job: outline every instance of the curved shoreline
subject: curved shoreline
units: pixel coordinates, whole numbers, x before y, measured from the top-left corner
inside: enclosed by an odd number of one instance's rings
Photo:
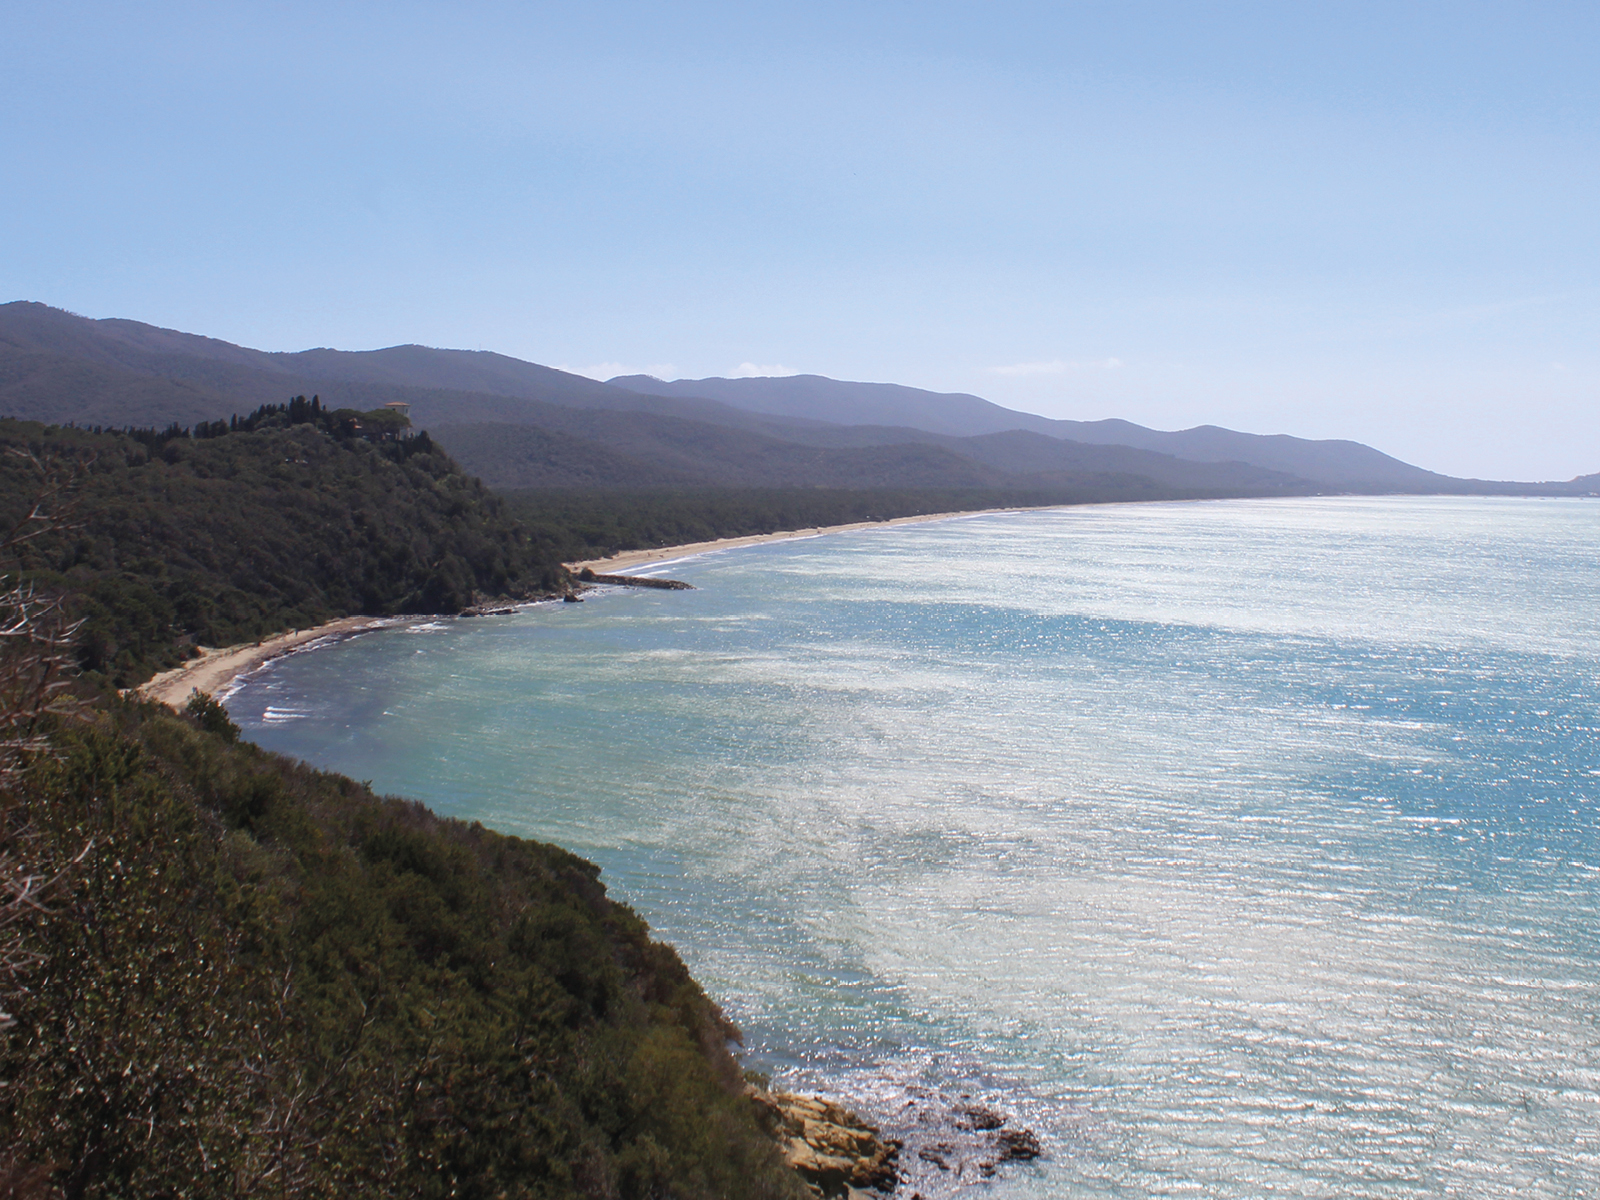
[[[775,542],[816,537],[821,535],[948,520],[990,514],[1042,511],[1063,507],[1063,505],[1018,506],[948,512],[901,517],[880,521],[866,521],[829,526],[811,527],[658,548],[621,551],[609,557],[563,564],[573,572],[585,569],[616,571],[645,565],[662,563],[709,552]]]
[[[275,659],[323,638],[351,636],[374,629],[389,627],[399,623],[396,618],[353,616],[335,620],[310,629],[287,631],[259,641],[217,649],[200,648],[200,656],[180,666],[160,673],[131,691],[143,699],[156,701],[180,710],[195,690],[214,695],[227,689],[240,677]]]
[[[345,637],[422,618],[350,616],[305,630],[290,630],[256,642],[221,648],[200,648],[200,657],[158,674],[131,691],[140,697],[181,709],[195,690],[214,695],[225,692],[240,678],[271,661],[324,638]],[[662,563],[713,551],[847,532],[947,520],[987,514],[1037,511],[1061,506],[1012,507],[939,513],[793,530],[648,549],[623,551],[611,557],[563,564],[574,573],[587,567],[612,571]]]

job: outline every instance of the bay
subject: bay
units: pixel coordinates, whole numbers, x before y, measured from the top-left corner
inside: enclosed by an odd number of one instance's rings
[[[696,592],[599,590],[583,605],[537,605],[507,617],[417,623],[283,659],[245,681],[228,705],[250,739],[501,830],[559,843],[599,862],[611,893],[636,907],[745,1030],[748,1063],[793,1086],[836,1090],[880,1115],[929,1090],[989,1103],[1041,1134],[1047,1157],[978,1185],[995,1196],[1582,1196],[1600,1188],[1600,506],[1584,500],[1378,497],[1132,505],[988,515],[709,553],[661,568]],[[969,1185],[923,1168],[926,1195]]]

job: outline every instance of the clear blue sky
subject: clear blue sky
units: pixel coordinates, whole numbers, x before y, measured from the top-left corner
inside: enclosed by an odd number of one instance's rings
[[[126,316],[270,349],[367,348],[403,342],[491,349],[601,375],[629,369],[683,377],[778,368],[963,391],[1051,415],[1357,438],[1439,471],[1540,479],[1600,470],[1600,5],[1592,3],[936,3],[315,3],[11,3],[0,35],[0,299],[35,299],[93,316]]]

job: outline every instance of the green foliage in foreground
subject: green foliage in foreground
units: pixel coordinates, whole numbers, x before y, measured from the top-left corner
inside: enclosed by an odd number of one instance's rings
[[[53,867],[82,855],[48,911],[28,918],[25,947],[41,957],[0,1000],[15,1022],[0,1034],[0,1177],[44,1165],[67,1197],[796,1197],[798,1187],[759,1125],[725,1041],[731,1030],[670,948],[652,941],[638,916],[607,898],[594,866],[561,850],[453,821],[211,732],[217,715],[202,703],[190,718],[116,700],[52,734],[55,755],[38,757],[16,786],[36,859]]]
[[[529,490],[502,492],[509,509],[541,539],[556,547],[565,562],[580,561],[621,551],[908,516],[998,508],[1169,498],[1174,494],[1141,478],[1101,477],[1091,487],[1026,490],[986,489],[844,489],[797,488],[660,491],[585,491]]]
[[[87,431],[0,419],[0,449],[30,451],[61,475],[81,463],[69,497],[68,527],[28,543],[21,566],[47,590],[69,593],[82,618],[80,666],[117,686],[127,686],[179,661],[192,644],[229,645],[346,615],[458,611],[479,597],[544,594],[561,589],[563,576],[555,546],[530,535],[478,481],[466,476],[427,437],[379,442],[339,436],[281,414],[282,424],[200,439]],[[16,454],[0,454],[0,523],[7,528],[41,485],[35,464]]]

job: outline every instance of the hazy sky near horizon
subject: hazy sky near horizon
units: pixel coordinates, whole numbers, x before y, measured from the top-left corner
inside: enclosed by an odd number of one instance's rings
[[[1569,3],[898,3],[253,3],[10,3],[0,50],[0,300],[35,299],[95,317],[119,315],[274,350],[418,343],[494,350],[599,376],[639,370],[670,377],[801,371],[963,392],[1052,416],[1355,438],[1437,471],[1490,477],[1561,478],[1600,469],[1600,5]]]

